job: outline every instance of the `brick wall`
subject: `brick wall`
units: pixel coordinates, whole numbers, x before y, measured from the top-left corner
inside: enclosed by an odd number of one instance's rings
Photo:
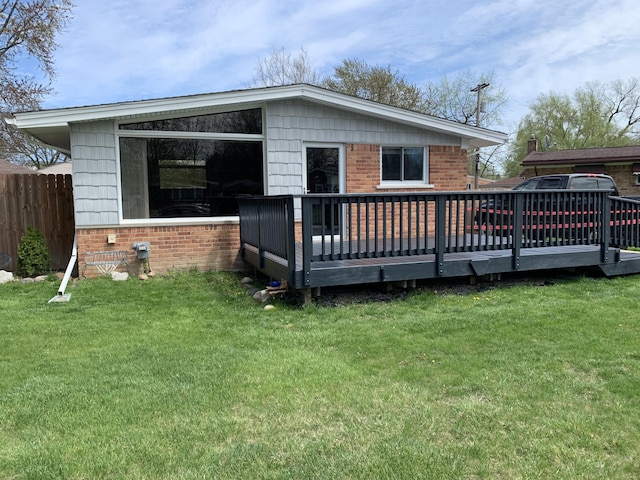
[[[459,147],[449,146],[429,146],[429,184],[434,187],[411,187],[412,191],[429,190],[447,191],[456,190],[465,190],[467,182],[467,152]],[[375,193],[380,183],[380,145],[358,145],[351,144],[346,147],[346,185],[347,193]],[[407,189],[383,189],[387,191],[407,191]]]
[[[624,196],[640,196],[640,185],[635,185],[636,176],[633,175],[633,164],[628,164],[626,165],[607,165],[605,168],[605,173],[613,178],[617,185],[621,195]]]
[[[195,225],[101,228],[77,229],[79,272],[84,271],[84,252],[124,250],[129,252],[127,256],[131,274],[136,275],[142,272],[142,266],[131,246],[135,242],[149,242],[151,247],[150,264],[153,271],[160,273],[172,270],[183,270],[196,268],[202,271],[219,270],[242,270],[244,266],[239,254],[239,224],[213,225]],[[86,271],[87,277],[101,275],[95,268],[90,266]],[[116,234],[116,244],[108,244],[108,234]]]
[[[467,181],[467,152],[459,147],[449,146],[429,146],[429,186],[413,186],[399,189],[379,188],[380,182],[380,145],[368,145],[352,144],[346,146],[346,185],[347,193],[389,193],[393,192],[406,193],[413,191],[457,191],[466,189]],[[426,226],[424,222],[417,223],[408,218],[408,205],[404,206],[405,210],[401,213],[397,210],[391,210],[394,206],[378,207],[377,217],[371,208],[357,212],[352,207],[352,229],[357,231],[357,221],[362,227],[367,216],[371,222],[375,218],[381,219],[394,217],[393,229],[399,234],[401,228],[405,230],[409,229],[415,235],[416,229],[423,232],[427,228],[433,232],[435,216],[432,203],[428,208]],[[411,206],[412,212],[417,211],[414,202]],[[385,227],[390,229],[390,220]],[[371,231],[370,236],[375,235],[375,231]],[[384,229],[380,228],[379,233]]]
[[[459,147],[449,146],[431,146],[429,149],[429,183],[434,185],[436,190],[443,191],[455,191],[466,190],[467,182],[467,151]]]

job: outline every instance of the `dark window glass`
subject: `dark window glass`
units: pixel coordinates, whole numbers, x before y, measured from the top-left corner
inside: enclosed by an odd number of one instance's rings
[[[262,117],[261,108],[254,109],[195,116],[122,124],[118,127],[122,130],[143,130],[166,131],[189,132],[229,133],[252,134],[262,134]]]
[[[402,148],[395,148],[383,147],[382,152],[382,180],[402,180]]]
[[[539,181],[539,179],[531,179],[515,187],[514,186],[514,190],[533,190],[537,189]]]
[[[425,165],[424,156],[424,149],[420,147],[403,148],[401,147],[382,147],[382,181],[424,181],[425,177],[424,172]]]
[[[615,186],[612,180],[607,178],[599,178],[598,181],[598,188],[602,190],[614,190],[615,192]]]
[[[162,139],[120,138],[120,153],[122,185],[123,218],[128,219],[237,215],[237,198],[246,195],[260,195],[264,194],[263,179],[263,163],[262,142],[222,141],[199,139]]]
[[[560,178],[544,178],[540,183],[538,187],[538,189],[561,189],[562,187],[562,179]]]
[[[572,179],[570,189],[598,189],[598,180],[594,177],[576,177]]]
[[[423,180],[423,148],[404,148],[404,180],[419,181]]]

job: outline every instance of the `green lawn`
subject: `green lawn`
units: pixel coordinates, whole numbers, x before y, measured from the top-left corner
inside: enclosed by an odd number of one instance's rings
[[[47,304],[59,284],[0,284],[0,478],[21,479],[212,479],[404,479],[421,478],[444,479],[637,479],[640,471],[640,278],[593,279],[580,278],[557,281],[554,285],[521,285],[458,296],[420,288],[403,300],[330,308],[314,306],[302,309],[280,304],[269,312],[254,304],[233,274],[191,272],[142,281],[84,280],[70,287],[70,303]]]

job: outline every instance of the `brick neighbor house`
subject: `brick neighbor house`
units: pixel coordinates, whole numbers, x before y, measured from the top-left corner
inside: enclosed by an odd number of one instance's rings
[[[614,178],[622,196],[640,196],[640,145],[620,147],[593,148],[562,150],[538,151],[538,142],[533,134],[528,142],[528,153],[522,162],[524,173],[527,178],[534,176],[561,173],[586,173],[607,174]]]
[[[127,250],[130,264],[137,258],[131,249],[133,242],[148,242],[151,246],[151,265],[155,271],[190,268],[235,270],[244,268],[239,255],[239,223],[236,198],[246,195],[303,195],[307,193],[352,193],[463,190],[467,187],[467,149],[504,143],[508,135],[361,99],[301,83],[295,85],[19,113],[5,120],[43,143],[67,154],[72,159],[75,224],[80,266],[83,270],[83,252]]]

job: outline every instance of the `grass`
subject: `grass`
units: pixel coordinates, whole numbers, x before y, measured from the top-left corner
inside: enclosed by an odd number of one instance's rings
[[[579,278],[563,280],[547,286],[525,285],[460,295],[445,295],[426,287],[396,302],[300,309],[283,304],[268,312],[255,305],[233,274],[189,272],[143,281],[114,282],[104,279],[84,280],[70,288],[71,302],[47,305],[58,284],[0,284],[0,479],[92,479],[96,478],[163,479],[243,478],[268,479],[310,478],[389,479],[425,478],[456,479],[636,478],[640,461],[640,316],[637,305],[640,289],[639,277],[607,279]]]

